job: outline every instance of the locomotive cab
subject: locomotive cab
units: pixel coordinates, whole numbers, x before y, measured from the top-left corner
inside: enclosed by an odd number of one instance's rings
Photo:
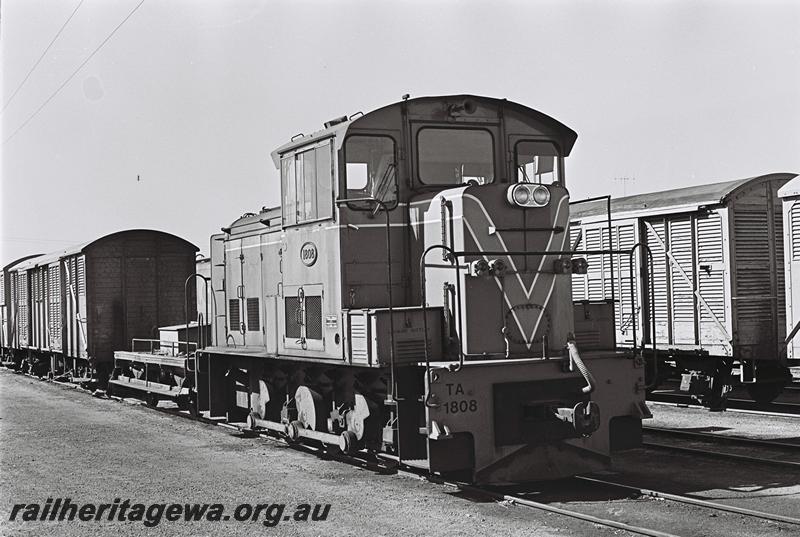
[[[580,309],[578,333],[571,294],[570,273],[586,269],[585,260],[569,251],[569,195],[564,182],[564,161],[577,138],[573,130],[544,114],[509,101],[462,95],[405,100],[368,113],[327,123],[324,131],[297,137],[271,154],[281,176],[282,207],[245,216],[228,228],[212,256],[227,308],[216,344],[202,353],[208,363],[209,413],[283,433],[293,440],[305,439],[351,451],[364,448],[393,454],[405,463],[441,473],[455,472],[477,482],[509,482],[569,475],[608,464],[611,448],[636,444],[645,410],[641,362],[600,342],[613,327],[613,304],[586,305]]]

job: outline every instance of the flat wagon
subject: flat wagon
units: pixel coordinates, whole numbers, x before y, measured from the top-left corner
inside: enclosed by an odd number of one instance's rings
[[[77,246],[30,259],[15,266],[11,271],[17,282],[17,308],[27,310],[27,315],[18,314],[18,340],[12,350],[18,364],[24,363],[39,374],[65,375],[82,381],[95,374],[102,382],[107,378],[115,350],[130,349],[133,338],[155,338],[159,326],[176,324],[186,319],[185,309],[187,301],[192,314],[196,308],[194,286],[189,289],[189,298],[184,293],[185,280],[194,272],[197,247],[181,238],[160,231],[144,230],[128,230],[107,235]]]
[[[616,309],[616,338],[619,345],[649,347],[652,370],[657,371],[656,383],[675,371],[683,374],[681,388],[694,393],[711,407],[720,407],[733,381],[731,372],[735,366],[752,397],[764,402],[777,396],[787,378],[786,356],[781,347],[786,331],[784,291],[782,212],[777,190],[797,175],[789,173],[775,173],[749,178],[619,198],[611,202],[611,240],[614,248],[629,248],[640,242],[652,251],[653,281],[646,277],[646,248],[634,260],[635,293],[630,294],[630,260],[622,256],[589,256],[586,275],[573,274],[573,300],[614,300]],[[573,204],[570,242],[574,249],[593,249],[609,243],[607,205],[601,201]],[[611,287],[612,272],[615,276],[616,288]]]

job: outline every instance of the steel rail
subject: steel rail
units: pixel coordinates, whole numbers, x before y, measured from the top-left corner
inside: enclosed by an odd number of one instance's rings
[[[574,478],[584,481],[631,490],[645,496],[656,498],[660,498],[717,510],[730,512],[747,516],[792,524],[800,525],[800,518],[797,518],[754,510],[732,506],[712,501],[698,499],[687,496],[674,494],[642,488],[585,476],[577,476]]]
[[[642,426],[643,432],[652,432],[656,434],[666,434],[676,436],[693,437],[714,442],[729,444],[747,444],[765,447],[782,448],[786,448],[796,450],[800,450],[800,444],[781,442],[780,439],[773,440],[724,435],[662,427]]]
[[[609,519],[605,519],[584,513],[522,498],[515,496],[496,492],[476,486],[450,481],[433,476],[426,476],[429,481],[472,493],[489,497],[497,501],[504,501],[530,508],[549,512],[576,519],[641,535],[652,537],[678,537],[677,535],[657,530],[628,524]]]
[[[762,458],[758,458],[745,455],[716,451],[666,444],[655,442],[642,442],[642,446],[664,450],[668,450],[696,455],[703,455],[723,459],[729,459],[737,461],[794,468],[800,470],[800,462],[787,461],[775,459]]]
[[[741,399],[728,399],[728,403],[737,403],[745,407],[734,407],[726,406],[725,412],[736,412],[794,418],[800,418],[800,404],[790,403],[771,403],[766,407],[759,405],[753,401]],[[648,396],[647,403],[707,410],[707,408],[690,399],[688,395],[673,393],[662,393],[654,392]],[[776,407],[786,411],[774,410],[770,410],[769,407]]]

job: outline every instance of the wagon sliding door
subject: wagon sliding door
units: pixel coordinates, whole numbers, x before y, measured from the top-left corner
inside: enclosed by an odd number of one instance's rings
[[[75,358],[87,358],[87,332],[86,288],[85,259],[83,255],[70,257],[63,259],[65,314],[64,325],[66,329],[64,335],[64,347],[66,355]]]
[[[643,235],[654,256],[653,279],[654,294],[649,308],[656,319],[656,342],[663,345],[694,347],[700,345],[713,354],[724,354],[729,341],[725,303],[725,268],[723,248],[722,217],[718,212],[698,213],[650,219],[643,222]]]

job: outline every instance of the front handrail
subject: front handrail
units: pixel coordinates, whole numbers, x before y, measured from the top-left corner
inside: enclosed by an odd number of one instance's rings
[[[459,320],[461,307],[460,294],[460,265],[457,259],[472,256],[502,256],[506,257],[517,256],[540,256],[563,255],[575,256],[588,255],[629,255],[629,275],[633,325],[633,351],[635,356],[638,349],[636,326],[636,281],[634,267],[634,257],[639,249],[643,250],[646,254],[649,271],[648,281],[652,300],[648,297],[648,301],[651,324],[650,342],[652,347],[654,365],[658,362],[656,356],[655,319],[653,259],[652,251],[647,244],[639,242],[629,249],[572,250],[532,251],[456,251],[445,245],[432,245],[425,249],[420,258],[421,293],[423,316],[423,341],[427,343],[428,337],[425,268],[429,267],[425,262],[426,254],[435,249],[442,249],[445,253],[449,254],[450,262],[456,272],[457,293],[459,297],[457,303]],[[460,321],[458,334],[459,350],[459,365],[452,365],[448,368],[456,372],[463,367],[465,356],[463,352]],[[424,350],[427,378],[430,386],[431,380],[431,369],[427,345],[425,343]],[[656,382],[657,372],[657,365],[654,366],[653,382],[647,384],[648,389]],[[425,401],[426,406],[434,406],[427,397]],[[642,352],[646,342],[642,341]],[[445,268],[438,264],[437,268]],[[612,304],[617,301],[612,298]]]

